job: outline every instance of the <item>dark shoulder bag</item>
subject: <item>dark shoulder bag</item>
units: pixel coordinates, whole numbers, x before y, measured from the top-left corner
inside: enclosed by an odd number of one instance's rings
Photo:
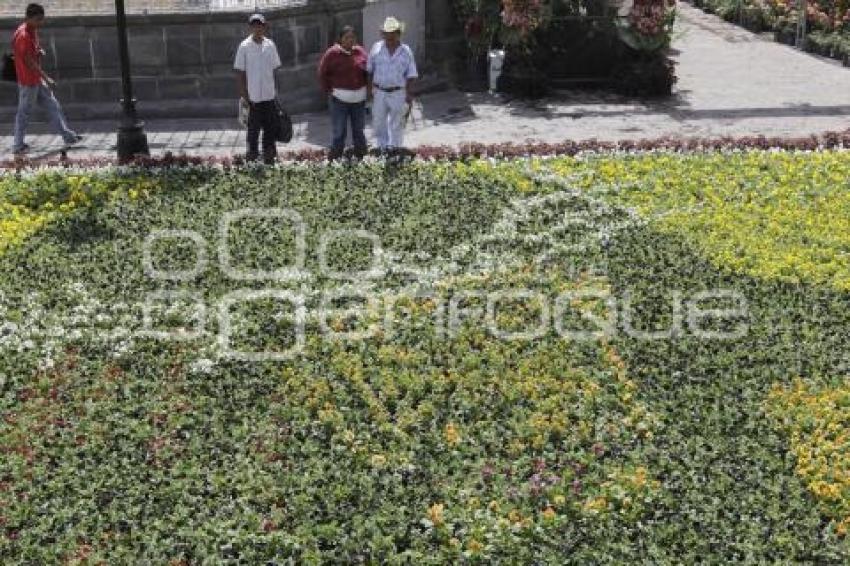
[[[277,73],[274,73],[276,95],[274,100],[275,106],[275,113],[277,128],[276,136],[276,141],[282,143],[288,143],[292,140],[293,134],[293,126],[291,118],[280,101],[279,96],[279,87]]]
[[[13,50],[12,52],[3,53],[2,62],[2,80],[9,82],[17,82],[17,75],[15,65],[15,60]]]
[[[291,118],[288,113],[277,98],[275,100],[275,109],[278,121],[278,126],[276,138],[277,141],[283,143],[288,143],[292,140],[293,134],[293,126]]]

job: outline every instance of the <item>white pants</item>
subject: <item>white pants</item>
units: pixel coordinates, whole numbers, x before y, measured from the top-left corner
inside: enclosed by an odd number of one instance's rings
[[[404,115],[406,111],[406,91],[402,89],[392,92],[386,92],[375,88],[372,108],[373,126],[376,141],[380,149],[403,147],[404,125]]]

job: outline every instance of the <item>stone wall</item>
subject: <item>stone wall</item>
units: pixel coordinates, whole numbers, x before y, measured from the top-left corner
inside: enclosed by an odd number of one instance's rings
[[[134,89],[140,114],[146,117],[232,115],[235,111],[236,83],[232,67],[235,51],[240,41],[248,35],[247,12],[233,13],[129,14],[128,33]],[[47,70],[57,81],[57,94],[71,117],[83,118],[106,117],[117,114],[121,91],[120,71],[114,15],[51,17],[41,34],[42,47],[48,52],[43,61]],[[315,73],[322,52],[333,40],[338,29],[345,24],[353,25],[362,33],[365,0],[308,0],[304,5],[266,10],[270,36],[276,42],[283,64],[278,73],[281,96],[294,112],[322,107],[325,101],[316,84]],[[14,107],[17,89],[14,84],[0,83],[0,107]],[[0,19],[0,37],[9,38],[19,19]]]
[[[139,13],[140,2],[129,1],[128,34],[134,90],[140,115],[146,118],[231,116],[235,115],[236,83],[232,67],[236,47],[249,32],[246,19],[251,10],[234,12],[186,10],[179,13]],[[421,72],[449,70],[463,40],[447,0],[261,0],[281,7],[263,9],[269,23],[269,35],[276,41],[283,65],[277,74],[282,98],[292,112],[321,109],[327,102],[315,83],[316,67],[324,49],[333,42],[343,25],[353,25],[366,46],[379,38],[379,28],[386,16],[393,15],[406,22],[405,41],[415,49]],[[47,54],[43,61],[48,73],[57,80],[57,94],[70,118],[112,118],[118,114],[121,85],[114,14],[69,15],[65,12],[50,14],[40,37]],[[0,82],[0,122],[11,122],[17,98],[17,85]],[[21,18],[0,16],[0,38],[9,38]],[[200,5],[214,0],[178,0]],[[78,0],[92,6],[105,0]],[[216,0],[221,6],[242,0]],[[64,6],[68,0],[56,0]]]

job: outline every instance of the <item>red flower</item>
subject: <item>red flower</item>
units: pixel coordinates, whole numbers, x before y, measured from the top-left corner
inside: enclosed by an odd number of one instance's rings
[[[476,39],[482,35],[484,26],[482,18],[477,15],[471,17],[466,21],[465,28],[465,33],[468,38]]]

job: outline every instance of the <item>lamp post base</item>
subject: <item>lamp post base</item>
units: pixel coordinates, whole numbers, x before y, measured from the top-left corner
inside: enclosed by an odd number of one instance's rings
[[[123,124],[118,128],[117,147],[119,161],[124,162],[130,161],[135,157],[140,155],[149,156],[149,149],[146,135],[144,131],[142,122],[135,122],[130,124]]]
[[[144,123],[136,118],[135,105],[135,99],[127,100],[125,99],[121,101],[123,110],[123,117],[118,129],[117,142],[117,149],[119,162],[127,162],[140,155],[145,156],[150,156],[147,138],[144,129]]]

